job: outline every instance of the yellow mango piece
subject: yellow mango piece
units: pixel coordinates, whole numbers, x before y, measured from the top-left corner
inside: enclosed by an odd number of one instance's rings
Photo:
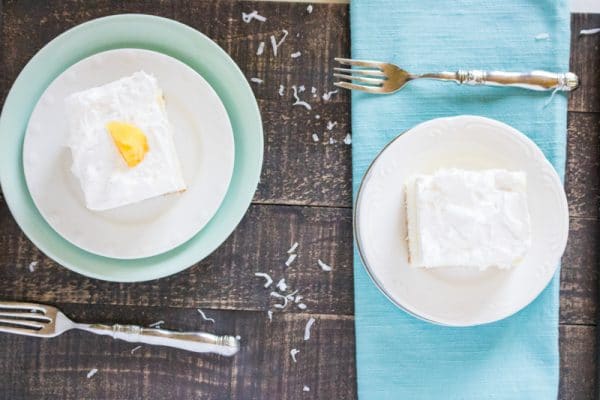
[[[144,158],[149,149],[146,136],[136,125],[116,121],[112,121],[106,124],[106,127],[125,162],[131,168],[139,164]]]

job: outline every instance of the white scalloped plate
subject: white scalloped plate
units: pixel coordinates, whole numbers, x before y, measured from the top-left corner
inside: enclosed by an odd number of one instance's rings
[[[175,58],[153,51],[142,49],[124,48],[101,52],[84,59],[69,67],[50,84],[37,103],[29,121],[23,146],[23,165],[27,185],[36,206],[46,221],[63,237],[81,249],[103,256],[122,259],[133,259],[153,256],[170,250],[189,240],[205,226],[216,213],[227,192],[234,166],[234,144],[232,127],[225,107],[209,83],[193,69]],[[111,82],[141,70],[154,75],[164,93],[167,111],[173,130],[174,139],[187,188],[184,192],[161,196],[111,210],[96,212],[86,209],[79,183],[71,172],[72,157],[66,145],[68,132],[63,99],[72,93]]]
[[[381,291],[396,305],[416,316],[434,323],[453,326],[470,326],[493,322],[507,317],[522,309],[535,299],[548,284],[554,275],[567,242],[569,217],[565,192],[556,171],[536,145],[522,133],[501,122],[477,116],[460,116],[430,120],[416,126],[393,140],[374,160],[364,177],[358,192],[355,208],[355,235],[360,255],[369,274]],[[438,169],[448,167],[471,169],[500,168],[525,171],[528,179],[528,201],[532,224],[532,246],[521,264],[509,270],[490,269],[483,271],[465,268],[413,269],[408,263],[403,183],[412,175],[418,173],[431,173]]]

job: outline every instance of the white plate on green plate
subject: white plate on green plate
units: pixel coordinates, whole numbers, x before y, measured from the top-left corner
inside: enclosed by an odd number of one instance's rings
[[[23,145],[23,166],[27,185],[35,205],[50,226],[67,240],[84,250],[108,257],[130,259],[154,256],[172,249],[187,241],[203,228],[217,211],[228,189],[234,166],[234,144],[232,128],[225,108],[214,90],[198,73],[177,59],[157,52],[140,49],[117,49],[98,53],[74,64],[52,82],[40,98],[30,118]],[[64,100],[70,94],[109,83],[142,70],[156,77],[163,94],[177,152],[186,186],[186,191],[156,197],[133,204],[104,211],[91,211],[86,207],[80,184],[71,171],[72,156],[67,146],[69,133]]]
[[[230,234],[242,218],[250,203],[257,185],[262,164],[263,146],[262,124],[256,101],[243,73],[221,48],[201,33],[185,25],[168,19],[148,15],[128,14],[101,18],[80,25],[58,36],[38,52],[25,67],[15,82],[5,102],[0,121],[0,148],[5,149],[0,160],[0,180],[5,199],[17,223],[34,244],[55,261],[76,272],[99,279],[126,282],[150,280],[176,273],[198,262],[217,248]],[[155,256],[128,260],[100,256],[79,248],[56,233],[40,214],[33,202],[25,182],[22,155],[24,137],[30,116],[39,98],[54,79],[76,62],[103,51],[123,48],[135,48],[151,50],[170,56],[184,63],[203,77],[215,91],[225,107],[233,130],[235,149],[235,159],[232,177],[226,195],[216,213],[200,231],[184,243],[171,250]]]
[[[369,167],[360,186],[356,200],[354,222],[356,242],[365,268],[379,289],[397,306],[418,317],[434,323],[453,326],[470,326],[493,322],[512,315],[526,306],[538,296],[551,280],[554,275],[567,242],[569,217],[566,197],[562,183],[554,168],[533,141],[517,130],[496,120],[475,116],[459,116],[431,120],[418,125],[399,136],[386,146]],[[431,174],[440,168],[453,168],[472,170],[500,168],[525,172],[527,177],[527,193],[532,232],[532,245],[520,264],[510,269],[489,268],[483,271],[475,268],[458,267],[440,268],[414,268],[409,265],[406,220],[403,183],[415,174]]]

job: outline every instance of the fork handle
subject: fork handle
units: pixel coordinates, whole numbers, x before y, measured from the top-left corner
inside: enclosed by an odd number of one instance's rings
[[[495,71],[471,70],[460,70],[455,72],[446,72],[423,74],[418,76],[418,78],[425,78],[452,81],[462,84],[473,85],[506,86],[518,87],[537,91],[552,90],[571,91],[577,88],[578,84],[578,77],[574,74],[570,72],[564,73],[553,73],[539,70],[526,73]]]
[[[226,356],[231,356],[238,352],[239,348],[239,340],[232,336],[219,336],[207,333],[197,332],[178,332],[161,329],[145,328],[134,325],[128,325],[76,324],[76,328],[101,335],[107,335],[111,337],[129,342],[172,347],[199,353],[214,353]]]

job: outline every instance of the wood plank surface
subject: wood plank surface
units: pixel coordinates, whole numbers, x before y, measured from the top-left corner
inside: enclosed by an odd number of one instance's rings
[[[6,349],[0,359],[0,399],[164,398],[251,399],[351,399],[356,397],[352,273],[351,189],[351,147],[342,142],[350,129],[348,92],[339,92],[326,101],[320,96],[333,89],[329,73],[334,56],[349,54],[348,5],[315,4],[311,15],[306,10],[306,4],[233,1],[132,1],[102,0],[92,3],[78,0],[11,0],[0,2],[0,95],[2,102],[19,71],[42,45],[67,29],[92,18],[124,12],[139,12],[160,15],[181,21],[207,34],[229,53],[249,79],[256,76],[265,82],[252,85],[259,102],[265,130],[265,160],[260,184],[248,214],[230,238],[206,260],[175,276],[145,283],[119,284],[88,279],[62,268],[39,252],[21,233],[0,196],[0,299],[29,300],[58,304],[70,316],[83,322],[103,321],[145,324],[165,319],[165,328],[197,330],[241,335],[243,346],[236,358],[194,355],[177,350],[145,346],[132,354],[133,345],[75,331],[49,341],[0,334],[0,348]],[[598,242],[600,98],[600,36],[576,37],[580,29],[600,26],[599,16],[573,15],[571,69],[580,75],[582,87],[570,97],[568,154],[566,184],[571,214],[570,237],[561,272],[560,346],[561,358],[560,399],[593,399],[595,384]],[[300,289],[308,308],[304,311],[292,306],[268,319],[266,313],[275,304],[259,278],[252,275],[258,271],[270,273],[274,279],[285,278],[290,288]],[[292,84],[306,87],[300,96],[312,105],[311,111],[293,105]],[[270,34],[280,38],[284,28],[289,34],[276,57],[270,49]],[[257,9],[268,21],[244,23],[240,14]],[[298,259],[286,269],[287,248],[298,241]],[[302,340],[305,323],[312,315],[316,320],[310,341]],[[333,266],[333,272],[322,272],[315,263],[319,257]],[[195,308],[200,307],[217,322],[213,325],[201,319]],[[290,348],[300,349],[297,364],[290,359]],[[265,42],[265,52],[259,57],[255,53],[260,42]],[[85,378],[92,367],[100,370],[93,378]],[[33,273],[28,270],[30,261],[40,261]],[[290,58],[295,51],[302,51],[300,58]],[[328,122],[338,122],[328,131]]]

